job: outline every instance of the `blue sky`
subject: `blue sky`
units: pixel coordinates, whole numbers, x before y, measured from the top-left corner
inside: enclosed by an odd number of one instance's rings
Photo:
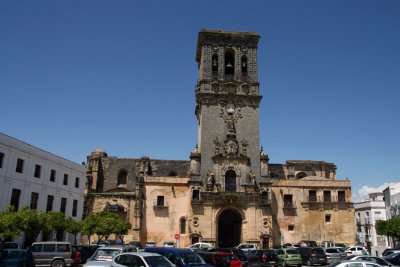
[[[263,97],[260,109],[260,130],[261,144],[269,155],[271,163],[283,163],[287,160],[323,160],[337,164],[337,179],[351,179],[354,201],[363,198],[366,193],[399,181],[400,149],[399,135],[400,125],[400,1],[393,0],[377,1],[368,0],[246,1],[201,1],[53,0],[0,0],[0,131],[28,143],[76,162],[81,163],[95,148],[103,148],[110,156],[125,157],[139,157],[146,155],[155,159],[188,160],[190,152],[197,143],[197,122],[194,113],[195,104],[194,91],[197,75],[195,56],[198,33],[202,28],[256,32],[261,35],[258,52],[260,90]]]

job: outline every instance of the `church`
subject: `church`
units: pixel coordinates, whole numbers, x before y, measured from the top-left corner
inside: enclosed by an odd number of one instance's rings
[[[120,158],[107,155],[106,151],[96,150],[89,155],[86,163],[88,184],[85,196],[84,214],[106,210],[117,213],[121,219],[131,223],[132,228],[124,238],[124,242],[139,241],[143,244],[151,240],[161,246],[164,241],[176,241],[179,247],[185,247],[197,242],[207,242],[220,247],[230,247],[246,242],[256,243],[263,248],[289,243],[297,243],[301,240],[312,240],[317,242],[330,241],[350,245],[355,243],[355,215],[350,180],[336,180],[336,164],[323,161],[305,160],[288,160],[283,163],[270,163],[268,155],[260,145],[259,124],[259,108],[262,101],[258,79],[257,48],[260,37],[257,33],[213,30],[204,30],[199,31],[197,46],[198,79],[195,89],[196,106],[195,113],[198,124],[198,142],[190,153],[188,160],[158,160],[147,157],[135,158]]]

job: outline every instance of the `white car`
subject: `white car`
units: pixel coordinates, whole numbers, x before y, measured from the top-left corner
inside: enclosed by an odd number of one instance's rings
[[[257,249],[257,247],[258,249],[257,244],[253,243],[242,243],[235,247],[244,251],[248,251],[253,249]]]
[[[99,247],[95,252],[91,258],[82,266],[85,267],[107,267],[111,266],[112,261],[115,256],[120,253],[127,252],[137,252],[137,248],[133,246],[121,247],[123,246],[112,246],[108,247],[104,246],[105,247]]]
[[[176,243],[173,241],[166,241],[163,243],[163,247],[170,247],[175,248],[176,247]]]
[[[115,256],[112,262],[111,266],[114,267],[139,266],[144,267],[158,266],[156,267],[175,267],[175,265],[170,262],[167,258],[156,253],[146,252],[139,252],[135,253],[134,252],[130,253],[122,253]]]
[[[367,261],[361,261],[357,260],[353,261],[343,260],[345,261],[338,261],[329,265],[329,267],[382,267],[382,266],[373,262]]]
[[[201,250],[207,248],[213,248],[213,246],[211,244],[207,243],[197,242],[199,243],[195,243],[189,246],[188,248],[192,250]]]
[[[347,248],[346,247],[346,251],[347,255],[369,255],[368,251],[364,248],[366,247],[360,246],[352,246]]]

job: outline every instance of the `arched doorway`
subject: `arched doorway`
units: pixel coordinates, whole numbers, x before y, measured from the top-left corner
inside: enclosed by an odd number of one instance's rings
[[[218,224],[218,247],[232,247],[239,244],[241,241],[242,219],[241,215],[237,211],[231,210],[225,210],[219,215]]]

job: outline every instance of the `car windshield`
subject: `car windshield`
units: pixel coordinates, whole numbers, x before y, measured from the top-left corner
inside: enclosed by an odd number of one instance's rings
[[[93,256],[91,260],[94,261],[112,261],[112,258],[119,253],[120,253],[121,250],[119,249],[98,249]]]
[[[197,253],[189,252],[181,252],[181,256],[183,260],[186,265],[201,265],[206,264],[202,257],[200,257]]]
[[[298,254],[298,251],[296,250],[292,250],[290,249],[285,251],[287,252],[285,253],[290,254]]]
[[[173,267],[174,265],[169,262],[165,257],[161,256],[145,256],[144,259],[150,267]]]

